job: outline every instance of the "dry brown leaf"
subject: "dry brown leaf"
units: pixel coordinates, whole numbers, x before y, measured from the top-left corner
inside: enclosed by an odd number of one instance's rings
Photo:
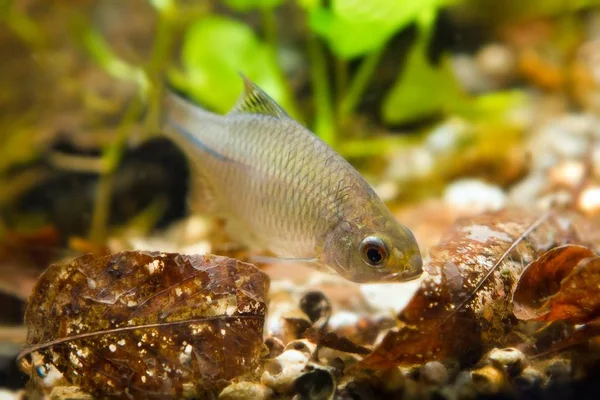
[[[459,220],[454,226],[430,252],[430,258],[424,266],[425,275],[420,288],[407,306],[398,316],[398,327],[391,330],[373,352],[362,361],[361,365],[368,367],[387,367],[395,365],[419,363],[453,356],[464,360],[479,357],[482,349],[502,343],[513,322],[511,294],[524,266],[549,249],[573,240],[573,235],[566,222],[550,216],[541,217],[528,211],[506,210]]]
[[[586,259],[580,262],[574,269],[561,283],[560,288],[556,294],[548,299],[548,305],[549,311],[544,317],[545,321],[567,320],[574,323],[586,323],[597,317],[600,313],[600,257],[595,257]]]
[[[339,335],[334,332],[325,331],[312,327],[306,330],[303,334],[303,337],[321,346],[326,347],[343,352],[366,355],[370,353],[371,350],[361,345],[354,343],[347,338]]]
[[[253,370],[256,366],[262,343],[262,333],[269,282],[267,275],[254,266],[224,257],[212,256],[190,256],[152,252],[126,252],[104,257],[82,256],[68,264],[54,264],[44,273],[37,283],[25,316],[29,330],[28,339],[29,347],[22,355],[38,352],[46,363],[53,364],[68,381],[99,397],[108,396],[126,398],[174,397],[181,395],[183,385],[192,384],[197,394],[221,389],[233,378]]]
[[[562,287],[561,283],[574,269],[581,260],[594,256],[593,252],[586,247],[575,245],[565,245],[553,249],[547,252],[526,267],[519,279],[513,295],[514,315],[518,318],[524,320],[536,319],[541,320],[547,320],[551,311],[548,298],[556,294]]]

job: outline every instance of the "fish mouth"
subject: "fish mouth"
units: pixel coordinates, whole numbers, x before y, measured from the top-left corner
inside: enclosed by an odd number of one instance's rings
[[[406,270],[394,273],[386,276],[382,279],[387,282],[393,281],[400,282],[406,282],[416,280],[422,276],[423,268],[423,263],[422,259],[420,255],[415,255],[410,258],[409,266]]]
[[[388,282],[407,282],[411,281],[416,280],[421,277],[422,273],[422,271],[404,271],[402,272],[395,273],[389,275],[384,278],[383,277],[383,281]]]

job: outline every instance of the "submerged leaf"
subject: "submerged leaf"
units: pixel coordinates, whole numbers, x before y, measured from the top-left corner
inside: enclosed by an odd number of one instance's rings
[[[502,344],[512,324],[512,306],[510,294],[524,266],[549,248],[563,244],[571,239],[571,233],[553,218],[539,217],[524,211],[502,211],[459,220],[455,225],[430,252],[430,259],[424,267],[425,275],[420,288],[407,306],[398,316],[398,327],[390,331],[372,353],[362,361],[362,365],[372,367],[383,367],[420,363],[452,356],[460,359],[472,360],[479,357],[483,349]]]
[[[513,295],[514,315],[518,318],[524,320],[536,319],[546,320],[551,311],[548,298],[556,294],[562,289],[564,280],[574,269],[581,260],[594,256],[593,252],[586,247],[574,245],[566,245],[550,250],[527,266],[520,277]],[[580,297],[586,293],[579,293]]]
[[[379,48],[395,33],[406,27],[413,22],[424,12],[435,12],[438,7],[452,2],[452,0],[410,0],[399,2],[392,0],[373,0],[369,1],[357,0],[333,0],[330,9],[312,4],[306,6],[310,8],[309,20],[310,28],[326,39],[332,49],[341,58],[351,58],[363,55]]]
[[[182,51],[182,61],[184,68],[183,76],[173,75],[174,84],[205,106],[218,112],[225,113],[231,109],[242,91],[243,82],[239,75],[241,71],[286,109],[290,107],[286,101],[284,85],[278,78],[277,66],[273,64],[267,46],[259,40],[251,29],[243,23],[223,17],[206,17],[188,29],[186,33]]]
[[[226,257],[208,256],[189,256],[151,252],[127,252],[99,258],[91,255],[81,256],[68,264],[57,264],[50,266],[37,283],[26,313],[29,347],[23,354],[38,353],[46,363],[53,364],[68,381],[99,397],[181,397],[184,384],[191,385],[195,394],[220,390],[233,378],[250,371],[256,366],[262,343],[262,331],[266,307],[265,303],[269,282],[267,276],[255,267]]]
[[[341,336],[334,332],[330,332],[311,327],[304,331],[302,337],[306,338],[320,346],[326,347],[343,352],[366,355],[365,354],[370,354],[371,350],[361,345],[355,343],[345,337]]]
[[[381,111],[383,119],[388,123],[395,124],[409,123],[422,118],[426,118],[454,107],[463,102],[461,91],[455,78],[449,62],[446,58],[442,58],[440,65],[436,66],[431,63],[426,52],[433,21],[425,21],[421,26],[417,42],[409,52],[403,69],[394,85],[384,100]]]
[[[548,299],[546,306],[550,311],[538,319],[548,321],[567,320],[574,323],[586,323],[600,315],[600,258],[596,257],[586,259],[580,262],[566,278],[561,281],[560,288],[557,293]]]

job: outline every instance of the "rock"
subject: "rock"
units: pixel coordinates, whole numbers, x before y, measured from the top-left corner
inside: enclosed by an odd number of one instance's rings
[[[518,376],[514,378],[515,385],[519,388],[523,390],[527,390],[542,386],[546,381],[544,374],[534,367],[529,366],[524,368]]]
[[[488,365],[472,371],[470,375],[474,385],[478,392],[487,395],[491,395],[499,393],[505,385],[506,379],[503,371],[491,365]]]
[[[267,361],[264,368],[264,371],[261,377],[261,383],[280,393],[286,393],[291,389],[296,379],[302,375],[309,360],[310,354],[298,350],[290,349],[285,351],[280,355],[274,359]]]
[[[545,374],[548,379],[548,384],[553,384],[567,382],[570,380],[572,370],[570,361],[565,359],[557,359],[548,364],[545,369]]]
[[[526,365],[526,359],[524,354],[516,348],[507,348],[501,349],[495,348],[485,357],[489,363],[497,367],[502,368],[510,375],[516,375],[524,369]]]

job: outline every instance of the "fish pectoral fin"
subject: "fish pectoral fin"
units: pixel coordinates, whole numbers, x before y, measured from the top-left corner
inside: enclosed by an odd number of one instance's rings
[[[249,260],[254,263],[268,264],[279,263],[317,263],[319,259],[315,258],[284,258],[264,256],[251,256]]]
[[[228,114],[237,114],[241,113],[258,114],[266,115],[278,118],[289,118],[288,114],[267,94],[249,79],[244,75],[240,73],[241,76],[244,82],[244,92],[233,109]]]

